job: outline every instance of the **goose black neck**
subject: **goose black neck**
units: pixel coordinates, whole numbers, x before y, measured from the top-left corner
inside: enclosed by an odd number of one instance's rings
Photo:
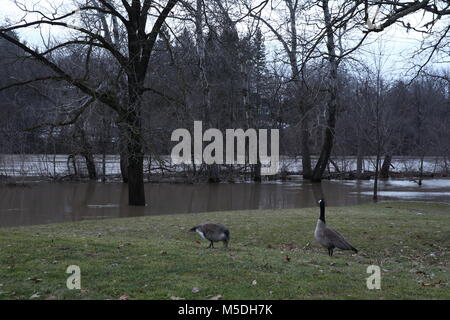
[[[327,223],[325,221],[325,205],[324,201],[321,201],[320,206],[320,218],[319,218],[323,223]]]

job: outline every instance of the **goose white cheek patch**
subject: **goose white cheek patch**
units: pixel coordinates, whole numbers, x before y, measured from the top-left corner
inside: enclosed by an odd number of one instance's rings
[[[203,232],[202,232],[197,229],[196,231],[202,238],[206,240],[205,236],[204,236]]]

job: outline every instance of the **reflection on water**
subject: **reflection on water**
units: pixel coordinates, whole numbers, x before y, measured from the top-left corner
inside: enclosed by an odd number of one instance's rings
[[[146,184],[146,194],[149,205],[145,207],[127,207],[127,186],[120,183],[71,182],[55,183],[40,182],[31,184],[31,187],[10,187],[0,184],[0,227],[40,224],[82,220],[180,213],[192,213],[210,211],[254,209],[275,209],[309,207],[315,206],[318,198],[325,195],[329,206],[341,206],[368,203],[372,201],[371,195],[372,181],[323,181],[321,185],[308,183],[294,177],[293,181],[283,182],[270,182],[258,184],[249,183],[231,184]],[[398,180],[380,181],[380,200],[410,200],[450,202],[450,179],[445,179],[424,180],[423,186],[419,186],[414,182]]]
[[[445,202],[445,197],[449,198],[449,194],[446,192],[421,192],[399,191],[380,191],[379,193],[378,191],[378,196],[384,197],[397,198],[408,200],[408,199],[421,200],[433,199],[435,198],[442,197]],[[373,194],[370,192],[361,192],[361,194],[369,195]]]

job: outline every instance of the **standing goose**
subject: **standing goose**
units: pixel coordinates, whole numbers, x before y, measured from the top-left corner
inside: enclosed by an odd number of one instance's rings
[[[338,248],[344,250],[351,250],[356,253],[359,251],[353,247],[340,233],[333,229],[327,226],[325,220],[325,202],[322,198],[320,201],[319,199],[320,209],[320,217],[317,222],[314,234],[315,239],[323,246],[327,248],[329,256],[332,256],[334,248]]]
[[[212,223],[206,223],[195,226],[188,231],[193,232],[197,232],[203,239],[211,241],[208,248],[214,248],[213,242],[223,241],[225,249],[228,247],[228,243],[230,239],[230,233],[228,229],[224,225],[220,224]]]

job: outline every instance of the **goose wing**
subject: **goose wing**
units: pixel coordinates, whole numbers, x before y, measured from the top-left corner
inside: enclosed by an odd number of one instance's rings
[[[335,247],[336,247],[343,250],[356,250],[339,232],[334,229],[328,227],[324,230],[325,236]]]
[[[219,241],[223,240],[223,236],[225,235],[228,230],[224,226],[220,224],[211,223],[207,223],[205,224],[204,224],[202,229],[203,229],[205,236],[207,239],[215,241]]]

